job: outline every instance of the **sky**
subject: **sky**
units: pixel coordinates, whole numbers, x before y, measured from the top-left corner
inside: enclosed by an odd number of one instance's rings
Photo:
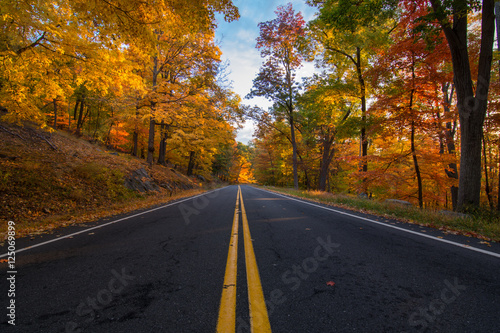
[[[277,7],[291,2],[295,11],[301,12],[306,22],[314,18],[316,9],[307,5],[304,0],[233,0],[233,4],[238,7],[240,14],[240,20],[229,23],[225,22],[221,16],[218,16],[218,27],[216,31],[216,38],[223,54],[221,59],[229,63],[228,74],[228,79],[232,84],[233,91],[239,95],[243,100],[243,104],[260,107],[266,109],[273,104],[264,98],[259,98],[245,99],[245,97],[250,91],[253,84],[253,80],[258,72],[263,60],[260,56],[260,52],[256,48],[256,39],[259,35],[258,23],[268,21],[276,18],[275,11]],[[253,123],[247,120],[243,129],[238,131],[236,140],[245,144],[251,140],[254,130]],[[298,73],[297,78],[311,76],[314,71],[314,64],[305,64]]]

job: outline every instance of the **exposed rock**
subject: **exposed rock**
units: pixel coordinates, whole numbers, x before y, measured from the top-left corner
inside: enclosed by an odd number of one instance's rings
[[[393,204],[404,206],[406,206],[409,207],[414,205],[410,202],[402,200],[396,199],[386,199],[384,203]]]
[[[363,193],[365,192],[358,194],[358,198],[363,199],[367,199],[369,198],[367,193]]]
[[[438,212],[441,213],[441,214],[453,217],[461,218],[465,218],[469,217],[469,215],[462,213],[452,211],[442,210]]]
[[[141,192],[159,191],[160,189],[159,187],[149,175],[147,171],[143,168],[136,170],[132,172],[130,176],[125,179],[125,186],[130,189]]]

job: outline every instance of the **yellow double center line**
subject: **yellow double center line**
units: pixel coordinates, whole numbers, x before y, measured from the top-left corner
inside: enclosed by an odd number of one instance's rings
[[[243,226],[245,255],[249,307],[251,332],[271,332],[270,324],[255,256],[247,218],[240,187],[238,185],[238,190],[232,228],[226,268],[217,326],[217,333],[235,332],[236,326],[236,293],[237,271],[238,230],[239,222],[239,204],[241,201],[241,210]]]

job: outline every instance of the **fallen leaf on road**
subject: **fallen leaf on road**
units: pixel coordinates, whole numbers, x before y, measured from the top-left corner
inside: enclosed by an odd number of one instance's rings
[[[336,283],[332,281],[328,281],[326,284],[329,286],[334,286],[335,284]]]
[[[0,259],[0,263],[5,263],[9,261],[6,259]]]

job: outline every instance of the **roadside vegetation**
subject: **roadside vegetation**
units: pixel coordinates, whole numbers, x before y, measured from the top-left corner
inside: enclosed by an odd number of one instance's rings
[[[459,215],[453,212],[424,209],[421,209],[415,206],[409,206],[370,199],[360,198],[354,195],[342,194],[335,194],[326,192],[316,191],[297,190],[290,188],[286,188],[265,186],[264,189],[314,201],[338,207],[376,215],[390,219],[395,219],[400,221],[429,227],[438,229],[450,234],[459,234],[471,237],[475,237],[486,241],[500,241],[500,214],[493,211],[483,210],[465,215]]]

